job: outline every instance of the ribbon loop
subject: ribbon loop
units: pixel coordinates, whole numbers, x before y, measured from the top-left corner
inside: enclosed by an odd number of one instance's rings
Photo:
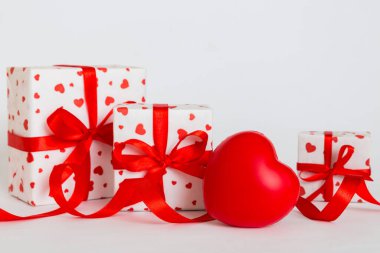
[[[351,158],[353,154],[355,149],[353,146],[349,145],[343,145],[340,149],[338,155],[337,161],[334,163],[333,168],[333,169],[338,168],[336,169],[343,168],[346,164]]]
[[[87,127],[76,117],[70,112],[61,107],[52,113],[47,119],[47,124],[55,136],[63,140],[74,141],[80,141],[84,139],[88,133]]]

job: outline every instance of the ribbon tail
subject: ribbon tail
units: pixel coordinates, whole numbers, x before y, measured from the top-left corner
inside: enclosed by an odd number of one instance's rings
[[[360,184],[356,193],[360,198],[368,202],[376,205],[380,205],[380,202],[374,198],[367,187],[367,186],[364,180],[362,180],[361,184]]]
[[[345,177],[341,185],[336,193],[332,198],[330,202],[321,211],[313,204],[309,201],[301,197],[300,197],[296,206],[302,214],[308,218],[313,220],[328,221],[333,221],[337,219],[344,211],[350,202],[352,198],[355,194],[363,179],[351,177]]]
[[[45,213],[35,214],[37,215],[24,216],[20,216],[12,214],[2,209],[0,209],[0,222],[12,221],[27,220],[43,218],[48,217],[56,216],[64,213],[64,211],[60,208]]]
[[[172,223],[187,223],[204,222],[213,220],[213,218],[207,213],[195,218],[188,218],[180,214],[168,205],[160,192],[152,183],[148,181],[147,183],[146,190],[144,193],[143,200],[151,212],[159,218],[164,221]]]
[[[63,195],[59,196],[56,199],[57,203],[68,213],[82,218],[102,218],[109,217],[117,213],[122,209],[127,206],[135,204],[141,202],[142,198],[140,193],[143,191],[143,187],[145,184],[139,179],[127,179],[122,182],[118,190],[115,194],[113,198],[102,208],[98,211],[91,214],[85,214],[80,212],[75,209],[76,206],[71,204],[70,202],[67,202]]]

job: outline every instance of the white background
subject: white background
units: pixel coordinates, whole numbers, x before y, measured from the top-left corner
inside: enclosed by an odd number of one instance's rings
[[[199,103],[212,105],[215,113],[214,130],[216,144],[232,133],[242,130],[252,129],[264,132],[273,142],[282,161],[294,167],[297,154],[297,133],[302,130],[370,130],[373,135],[373,163],[375,184],[371,187],[375,196],[380,197],[380,16],[380,1],[309,1],[259,1],[195,0],[189,1],[147,0],[122,1],[36,0],[30,1],[0,0],[0,77],[0,124],[1,143],[0,205],[21,214],[41,211],[52,207],[32,208],[6,195],[6,127],[7,123],[5,66],[14,65],[89,64],[122,64],[143,66],[148,69],[148,102]],[[321,223],[308,220],[295,211],[280,223],[264,229],[241,229],[226,227],[217,222],[187,225],[163,224],[147,213],[130,214],[101,220],[81,220],[66,216],[33,221],[0,224],[0,250],[38,251],[79,252],[83,249],[89,252],[147,252],[151,250],[173,252],[260,252],[282,250],[307,250],[311,252],[363,252],[380,248],[380,208],[355,204],[335,223]],[[100,205],[94,201],[89,205]]]

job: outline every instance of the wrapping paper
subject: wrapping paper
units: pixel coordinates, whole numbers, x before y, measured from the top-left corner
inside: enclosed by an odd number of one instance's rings
[[[144,104],[124,104],[117,106],[114,110],[114,142],[123,142],[132,139],[138,139],[145,142],[150,145],[153,145],[153,106]],[[169,105],[169,125],[167,146],[166,153],[168,154],[183,136],[196,130],[204,130],[208,135],[208,141],[206,150],[212,150],[212,112],[207,106],[193,105]],[[166,201],[171,207],[177,210],[203,210],[204,206],[203,199],[202,180],[169,167],[163,178],[164,190]],[[125,170],[115,170],[115,192],[120,184],[125,178],[139,178],[144,176],[146,172],[132,172]],[[143,202],[127,207],[126,210],[133,211],[137,211],[148,210]],[[133,150],[126,148],[123,153],[128,154],[134,154]]]
[[[332,145],[332,165],[337,161],[339,151],[343,145],[349,145],[354,146],[355,150],[350,160],[346,163],[345,168],[350,169],[370,169],[370,145],[371,137],[369,132],[333,132]],[[298,146],[298,163],[324,164],[324,132],[309,131],[299,133]],[[318,189],[325,181],[321,180],[310,182],[306,182],[300,178],[301,186],[300,196],[307,197]],[[342,176],[335,175],[333,179],[334,181],[334,188],[333,192],[335,193],[339,187],[344,177]],[[355,195],[351,202],[362,202],[364,201]],[[302,172],[303,178],[314,174],[311,172]],[[316,201],[324,201],[323,197],[320,195],[315,198]]]
[[[46,123],[47,117],[57,109],[62,107],[72,113],[88,127],[88,118],[84,95],[83,78],[81,68],[51,67],[12,67],[7,69],[8,87],[7,91],[8,101],[8,128],[9,132],[25,137],[33,137],[46,136],[52,134]],[[29,153],[9,147],[9,192],[14,196],[32,205],[40,205],[56,203],[49,195],[49,188],[48,184],[49,176],[53,166],[64,161],[73,148],[49,151],[33,152]],[[95,68],[98,81],[98,121],[100,122],[113,107],[118,103],[129,101],[145,102],[145,72],[144,68],[116,66],[99,67]],[[95,141],[91,147],[91,180],[92,188],[88,199],[108,197],[113,196],[113,172],[111,162],[111,155],[112,147]],[[64,184],[64,191],[68,198],[72,192],[74,182],[71,176]]]

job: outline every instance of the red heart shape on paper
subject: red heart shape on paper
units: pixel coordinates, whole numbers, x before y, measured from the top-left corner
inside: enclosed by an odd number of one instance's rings
[[[65,91],[65,89],[62,83],[58,84],[57,84],[54,89],[56,91],[60,93],[64,93]]]
[[[119,107],[121,108],[117,108],[117,112],[118,112],[125,116],[128,114],[128,108],[126,107]]]
[[[280,220],[288,214],[294,207],[298,199],[300,191],[300,186],[299,181],[295,173],[287,166],[279,162],[274,148],[271,142],[263,135],[257,132],[249,131],[239,133],[232,136],[223,141],[215,150],[210,160],[204,176],[204,197],[206,208],[211,216],[227,224],[242,227],[263,227],[274,223]]]
[[[28,121],[26,118],[23,123],[24,129],[27,130],[28,130]]]
[[[27,159],[26,159],[28,163],[32,163],[34,160],[33,154],[30,152],[28,152],[27,157]]]
[[[189,120],[194,120],[195,119],[195,115],[192,113],[190,113],[189,118]]]
[[[84,99],[82,98],[78,99],[74,99],[74,104],[78,107],[80,108],[83,104],[84,103]]]
[[[310,153],[314,152],[316,150],[316,146],[310,143],[306,143],[305,147],[307,152]]]
[[[93,174],[101,175],[99,176],[103,175],[103,168],[100,166],[96,166],[98,167],[94,168],[93,172],[95,173]]]
[[[137,125],[135,131],[136,133],[140,135],[144,135],[146,133],[146,129],[145,131],[143,124],[141,124],[141,123]]]
[[[129,83],[127,79],[123,79],[123,80],[120,86],[122,89],[125,89],[129,87]]]
[[[177,132],[179,140],[181,140],[187,135],[187,131],[183,129],[178,129]]]
[[[107,72],[107,68],[103,67],[99,67],[97,68],[100,72],[101,71],[105,73]]]
[[[105,104],[108,106],[113,103],[115,102],[114,98],[110,96],[107,96],[105,100]]]

